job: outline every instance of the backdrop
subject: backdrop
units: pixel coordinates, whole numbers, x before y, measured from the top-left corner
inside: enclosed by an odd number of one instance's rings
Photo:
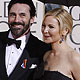
[[[41,40],[42,40],[41,26],[43,18],[45,11],[46,10],[47,12],[48,9],[52,9],[58,7],[62,7],[66,9],[72,16],[74,24],[73,23],[73,27],[72,34],[70,35],[68,35],[67,39],[67,43],[74,49],[78,52],[80,53],[80,6],[70,6],[69,8],[65,6],[52,4],[50,5],[45,4],[47,5],[45,5],[42,3],[36,0],[33,0],[36,8],[36,14],[35,21],[31,28],[31,31],[33,35],[37,37]],[[8,19],[8,15],[7,12],[8,14],[7,7],[10,0],[0,0],[0,32],[5,31],[7,31],[9,29],[7,23]],[[48,7],[51,6],[50,8]]]

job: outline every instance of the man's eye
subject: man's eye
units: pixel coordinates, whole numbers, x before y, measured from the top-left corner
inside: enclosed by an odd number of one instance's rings
[[[21,17],[25,17],[26,15],[22,13],[20,15]]]
[[[15,14],[10,14],[10,17],[15,17]]]

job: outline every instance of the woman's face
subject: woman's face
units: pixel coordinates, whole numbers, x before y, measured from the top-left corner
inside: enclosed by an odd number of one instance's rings
[[[59,41],[60,39],[59,25],[57,19],[52,16],[47,16],[44,21],[42,25],[42,30],[43,38],[46,43],[55,43]]]

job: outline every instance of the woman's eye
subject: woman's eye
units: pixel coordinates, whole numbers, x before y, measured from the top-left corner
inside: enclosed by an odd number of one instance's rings
[[[49,26],[49,28],[54,28],[54,26]]]
[[[43,23],[42,26],[42,28],[45,28],[46,27]]]

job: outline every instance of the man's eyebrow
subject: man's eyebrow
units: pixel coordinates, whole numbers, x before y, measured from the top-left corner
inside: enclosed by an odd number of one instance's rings
[[[10,12],[10,14],[16,14],[14,12]]]

